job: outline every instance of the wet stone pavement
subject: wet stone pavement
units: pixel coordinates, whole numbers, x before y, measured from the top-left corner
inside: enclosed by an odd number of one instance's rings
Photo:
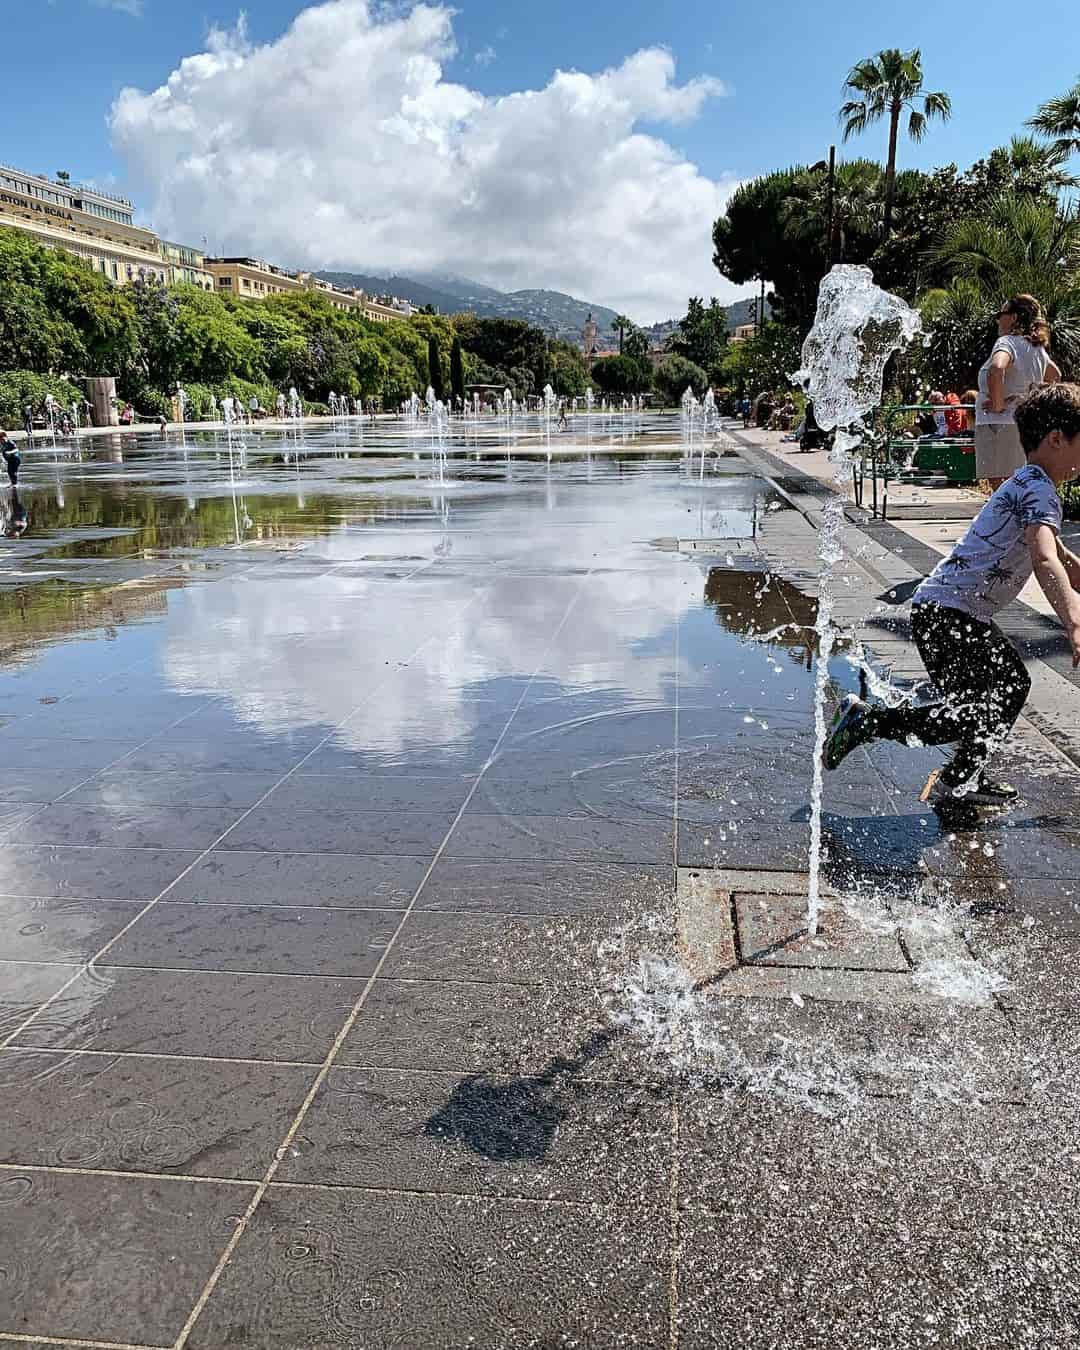
[[[549,464],[545,428],[464,427],[444,466],[422,428],[344,424],[291,436],[152,438],[29,453],[21,493],[31,524],[0,556],[0,1344],[267,1350],[568,1347],[1070,1346],[1080,1337],[1075,986],[1080,778],[1051,727],[1022,722],[1009,757],[1025,801],[1008,816],[958,828],[918,804],[934,755],[884,745],[857,752],[826,784],[827,891],[821,936],[803,928],[812,768],[813,524],[739,457],[686,460],[678,418],[596,418],[558,439]],[[862,679],[915,674],[905,636],[876,601],[880,568],[855,539],[840,612],[867,645]],[[860,685],[850,643],[832,665],[836,690]],[[1062,702],[1061,725],[1080,724],[1080,706]]]

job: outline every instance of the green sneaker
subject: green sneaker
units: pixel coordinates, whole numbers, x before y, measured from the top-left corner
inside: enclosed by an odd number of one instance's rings
[[[834,720],[833,729],[825,747],[823,759],[825,769],[835,770],[851,751],[875,737],[870,716],[870,706],[854,695],[848,695],[839,706]]]

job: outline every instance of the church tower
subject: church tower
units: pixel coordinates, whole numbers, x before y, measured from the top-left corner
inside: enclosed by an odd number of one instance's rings
[[[591,312],[583,328],[583,346],[586,359],[590,360],[595,357],[598,343],[598,326]]]

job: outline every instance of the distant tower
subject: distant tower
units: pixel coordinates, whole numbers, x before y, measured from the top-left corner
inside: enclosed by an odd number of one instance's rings
[[[599,328],[591,312],[583,328],[583,337],[584,353],[587,359],[595,357],[597,348]]]

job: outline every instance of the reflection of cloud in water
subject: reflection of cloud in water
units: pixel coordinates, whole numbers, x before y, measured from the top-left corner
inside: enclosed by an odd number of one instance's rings
[[[352,746],[395,750],[464,740],[488,715],[482,700],[494,681],[540,674],[573,690],[612,690],[618,699],[649,702],[666,699],[674,677],[674,625],[702,601],[700,572],[694,564],[638,541],[681,534],[698,521],[702,494],[672,475],[647,472],[593,486],[553,479],[538,493],[535,483],[512,503],[503,498],[455,512],[452,529],[432,530],[430,520],[406,528],[345,531],[336,536],[337,553],[437,557],[436,564],[405,581],[331,572],[319,576],[228,582],[194,588],[171,610],[163,664],[171,680],[187,691],[224,696],[241,719],[276,732],[313,724],[335,724],[361,705],[338,739]],[[749,519],[760,484],[749,478],[724,482],[707,503],[706,516]]]
[[[572,580],[556,577],[492,577],[473,596],[461,582],[423,578],[400,583],[337,578],[210,585],[191,590],[171,616],[163,663],[170,680],[186,691],[227,697],[241,720],[253,722],[268,732],[336,722],[362,704],[339,738],[351,745],[400,749],[412,742],[449,742],[467,737],[483,717],[482,698],[487,681],[542,673],[571,687],[612,687],[642,702],[663,698],[674,672],[673,625],[700,596],[696,588],[677,586],[670,569],[654,572],[608,573]]]

